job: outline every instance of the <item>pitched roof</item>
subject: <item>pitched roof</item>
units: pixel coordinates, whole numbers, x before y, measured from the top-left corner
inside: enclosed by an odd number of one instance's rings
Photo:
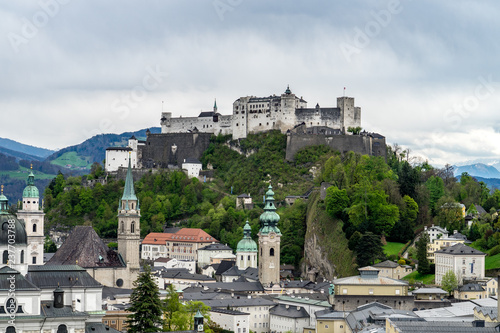
[[[224,244],[218,243],[213,243],[215,244],[210,244],[199,249],[198,250],[198,251],[202,250],[206,251],[223,250],[227,250],[232,251],[232,248]]]
[[[395,262],[390,260],[388,260],[372,265],[372,267],[381,268],[395,268],[399,266],[399,264]]]
[[[178,231],[174,233],[151,233],[146,236],[142,242],[142,244],[160,245],[164,245],[168,241],[179,241],[189,243],[197,243],[216,242],[220,242],[201,229],[195,228],[183,228]]]
[[[440,254],[440,253],[444,254],[457,255],[483,255],[485,256],[486,254],[480,251],[468,246],[461,243],[459,243],[452,246],[436,251],[435,250],[435,254]]]
[[[194,158],[185,158],[183,163],[194,164],[202,164],[198,159]]]
[[[278,304],[269,310],[269,314],[272,315],[291,318],[309,318],[309,314],[308,313],[303,307],[299,306],[291,306],[283,304]]]
[[[485,289],[483,287],[476,283],[468,283],[458,288],[458,290],[462,292],[473,291],[485,291]]]
[[[408,285],[408,282],[400,280],[385,277],[377,276],[370,277],[356,276],[352,276],[350,277],[340,278],[333,281],[334,286],[338,284],[341,285],[397,285],[401,286]]]
[[[416,290],[415,290],[411,293],[416,294],[447,294],[449,293],[440,288],[421,288]]]
[[[221,275],[232,267],[235,266],[235,262],[233,261],[226,260],[222,260],[216,270],[215,275]]]
[[[73,265],[77,264],[82,267],[88,268],[111,267],[125,267],[125,264],[119,254],[105,245],[91,226],[76,226],[72,232],[62,245],[47,263],[47,265]]]
[[[79,266],[75,265],[29,265],[26,277],[33,284],[42,289],[46,288],[49,289],[59,286],[62,288],[76,288],[87,287],[102,288],[102,285],[93,278],[90,275],[85,269]]]
[[[10,282],[12,282],[8,279],[14,276],[15,282],[15,291],[26,290],[40,290],[40,289],[24,277],[21,273],[16,270],[9,267],[10,266],[5,266],[0,269],[0,291],[9,290],[10,288]]]

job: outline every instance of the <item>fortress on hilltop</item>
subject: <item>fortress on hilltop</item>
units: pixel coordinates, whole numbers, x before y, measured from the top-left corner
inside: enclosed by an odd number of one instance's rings
[[[257,133],[272,130],[279,130],[283,133],[302,123],[309,127],[320,126],[338,130],[345,134],[349,127],[361,127],[361,108],[354,106],[354,97],[337,97],[337,107],[320,107],[318,103],[314,108],[307,108],[307,102],[301,97],[297,97],[288,87],[283,94],[264,97],[247,96],[238,98],[233,104],[232,115],[220,115],[215,102],[212,111],[202,111],[198,117],[186,117],[172,118],[172,112],[163,112],[161,120],[161,134],[194,132],[217,134],[232,134],[233,139],[246,138],[249,133]]]
[[[308,108],[305,100],[296,96],[288,86],[283,94],[264,97],[247,96],[238,98],[233,104],[232,115],[223,115],[218,112],[216,101],[212,111],[203,111],[196,117],[173,117],[171,112],[161,112],[161,134],[153,134],[148,131],[146,141],[140,141],[134,137],[130,138],[128,147],[109,147],[106,152],[106,171],[114,172],[127,163],[130,155],[132,162],[132,168],[178,168],[188,159],[200,159],[203,153],[209,147],[211,135],[232,135],[232,139],[242,139],[251,134],[275,130],[287,135],[286,159],[291,161],[297,151],[307,146],[323,144],[341,152],[352,151],[363,154],[386,157],[385,137],[376,133],[361,132],[361,108],[356,106],[353,97],[338,97],[336,107],[322,107],[318,104],[313,108]]]

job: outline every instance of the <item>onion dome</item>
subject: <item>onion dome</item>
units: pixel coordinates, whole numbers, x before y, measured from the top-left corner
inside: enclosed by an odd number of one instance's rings
[[[31,171],[28,177],[27,184],[23,192],[23,198],[39,198],[39,192],[37,188],[34,184],[34,175]]]
[[[264,208],[264,213],[261,214],[260,219],[261,224],[261,228],[259,232],[262,234],[267,234],[273,232],[277,234],[282,234],[277,226],[280,219],[279,215],[276,212],[276,208],[274,204],[274,193],[270,184],[266,193],[266,204]]]
[[[237,245],[237,252],[256,252],[258,251],[257,244],[251,237],[251,228],[249,224],[248,219],[243,229],[243,231],[244,235],[242,240],[239,241]]]

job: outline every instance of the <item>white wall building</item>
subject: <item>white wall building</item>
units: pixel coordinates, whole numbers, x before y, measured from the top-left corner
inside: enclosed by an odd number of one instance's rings
[[[462,283],[464,279],[468,280],[479,279],[483,279],[485,275],[485,258],[486,254],[480,251],[463,244],[457,244],[435,252],[435,280],[436,284],[441,285],[441,282],[444,275],[450,270],[454,272],[460,284]]]
[[[194,158],[185,158],[183,162],[181,167],[183,171],[187,174],[188,178],[191,178],[198,177],[200,172],[202,169],[202,163],[198,160]]]
[[[135,169],[136,168],[140,168],[139,162],[140,156],[138,156],[138,147],[145,144],[145,141],[140,141],[133,136],[128,140],[128,147],[110,147],[106,149],[105,162],[105,172],[115,172],[120,168],[127,168],[130,155],[131,167]]]
[[[433,224],[428,229],[425,225],[424,230],[428,233],[429,237],[429,243],[433,243],[435,239],[444,238],[448,238],[449,233],[446,229],[446,227],[442,228]]]
[[[270,328],[272,332],[280,333],[289,332],[303,332],[305,327],[310,327],[310,316],[304,308],[300,306],[291,306],[287,304],[279,304],[274,307],[270,309]]]
[[[185,260],[180,260],[173,258],[159,258],[154,261],[154,267],[165,267],[166,269],[181,268],[187,269],[193,275],[196,271],[196,263],[195,261]]]
[[[250,314],[243,312],[224,309],[211,309],[210,314],[210,320],[216,323],[225,330],[232,331],[236,333],[250,333],[250,323],[249,325]]]

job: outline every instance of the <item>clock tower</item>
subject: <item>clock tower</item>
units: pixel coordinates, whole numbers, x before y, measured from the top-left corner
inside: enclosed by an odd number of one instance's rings
[[[277,225],[280,218],[276,212],[276,208],[274,202],[274,193],[270,184],[268,190],[266,193],[266,202],[264,210],[260,217],[261,227],[258,234],[259,240],[259,264],[258,268],[259,276],[259,280],[263,286],[271,286],[272,284],[279,283],[280,279],[280,243],[281,233]]]

